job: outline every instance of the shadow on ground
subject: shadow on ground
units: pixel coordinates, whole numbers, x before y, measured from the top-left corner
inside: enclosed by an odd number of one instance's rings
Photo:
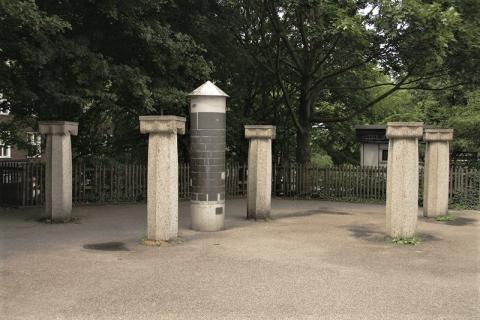
[[[476,220],[474,219],[462,217],[458,217],[451,221],[442,222],[445,224],[455,226],[463,226],[472,224],[476,222]]]
[[[272,212],[270,219],[273,220],[280,220],[286,218],[305,217],[315,215],[340,215],[344,216],[347,215],[351,215],[351,213],[339,211],[334,211],[326,209],[319,208],[319,209],[306,210],[302,211],[288,212]],[[263,219],[254,220],[252,219],[248,220],[245,216],[232,216],[228,218],[230,219],[238,221],[253,222],[259,222],[266,221]],[[228,226],[224,230],[232,229],[232,226]],[[239,227],[236,224],[235,227]]]
[[[388,243],[390,238],[376,225],[372,224],[363,224],[359,225],[346,225],[340,226],[340,228],[349,230],[351,236],[355,238],[377,243]],[[434,236],[430,234],[422,233],[417,234],[422,240],[422,242],[437,241],[441,240],[441,238]]]
[[[86,244],[82,247],[85,249],[91,250],[108,251],[129,251],[129,250],[125,245],[123,242],[105,242],[101,243]]]
[[[421,220],[428,223],[441,224],[453,226],[464,226],[474,224],[477,220],[475,219],[463,217],[455,217],[454,220],[446,221],[438,221],[434,219],[436,218],[421,218]]]
[[[275,219],[289,218],[296,217],[304,217],[314,215],[351,215],[351,213],[338,211],[333,211],[326,209],[319,208],[319,209],[310,210],[304,211],[292,212],[281,214],[281,213],[271,218]]]

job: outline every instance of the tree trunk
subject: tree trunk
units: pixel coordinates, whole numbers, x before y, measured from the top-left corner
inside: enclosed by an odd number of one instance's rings
[[[297,142],[296,151],[296,162],[302,164],[309,163],[311,158],[311,128],[308,126],[303,126],[305,127],[301,130],[297,130],[296,138]]]
[[[297,130],[296,138],[297,142],[296,151],[297,172],[296,185],[296,192],[297,196],[305,196],[310,188],[309,166],[311,158],[311,101],[310,96],[307,92],[307,90],[301,90],[298,112],[298,121],[300,126]],[[309,82],[304,80],[302,88],[309,88]]]
[[[310,88],[311,82],[308,78],[302,82],[302,90],[300,94],[298,113],[298,118],[301,129],[297,128],[296,141],[297,139],[296,154],[296,159],[297,163],[304,164],[309,163],[311,159],[311,97],[308,92],[308,88]]]

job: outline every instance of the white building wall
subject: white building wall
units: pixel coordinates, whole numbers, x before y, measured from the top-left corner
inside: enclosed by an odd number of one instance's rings
[[[387,164],[386,158],[382,160],[383,150],[388,150],[388,144],[363,143],[360,148],[361,158],[361,166],[386,166]]]

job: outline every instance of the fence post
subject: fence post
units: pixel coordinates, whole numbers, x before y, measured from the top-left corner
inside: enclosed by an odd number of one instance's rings
[[[21,165],[22,170],[22,206],[26,206],[28,199],[27,201],[28,184],[29,182],[27,181],[28,173],[28,168],[29,164],[28,162],[26,162]]]

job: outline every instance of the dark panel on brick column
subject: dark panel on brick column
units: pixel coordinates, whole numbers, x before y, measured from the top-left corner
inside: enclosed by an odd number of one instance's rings
[[[225,113],[200,112],[191,114],[191,172],[190,176],[191,180],[191,199],[197,201],[216,201],[225,199],[225,148],[226,132]]]

